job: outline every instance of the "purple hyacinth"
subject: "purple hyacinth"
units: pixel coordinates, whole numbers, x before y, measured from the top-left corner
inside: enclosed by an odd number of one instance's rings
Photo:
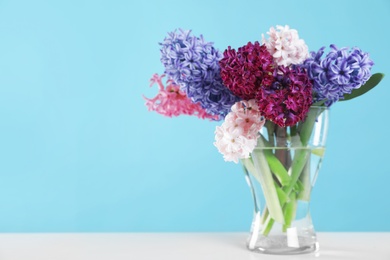
[[[332,43],[330,52],[321,60],[325,47],[320,48],[318,52],[312,52],[309,58],[304,63],[304,64],[308,71],[310,79],[313,80],[313,86],[315,102],[326,99],[325,105],[329,106],[340,99],[343,99],[344,94],[350,94],[353,89],[356,89],[363,85],[371,76],[371,68],[374,64],[367,53],[355,47],[350,50],[346,48],[339,49],[334,45]]]
[[[240,99],[231,93],[232,92],[223,85],[220,75],[219,59],[222,59],[222,55],[218,50],[214,48],[212,43],[204,40],[202,35],[198,37],[190,35],[191,31],[180,30],[169,33],[167,38],[161,44],[161,61],[165,68],[165,73],[175,81],[193,102],[198,103],[210,114],[219,116],[219,119],[223,119],[227,113],[229,113],[232,105]]]

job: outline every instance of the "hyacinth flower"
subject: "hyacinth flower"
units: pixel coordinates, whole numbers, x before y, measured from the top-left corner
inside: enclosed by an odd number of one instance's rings
[[[305,119],[310,107],[312,104],[312,84],[305,69],[298,66],[286,67],[280,65],[274,76],[274,82],[269,86],[264,86],[260,88],[256,95],[256,99],[259,105],[259,109],[263,116],[281,127],[292,126]]]
[[[146,105],[149,111],[154,111],[162,115],[169,117],[183,115],[193,115],[199,118],[204,119],[216,120],[219,118],[217,116],[208,114],[200,105],[192,102],[180,89],[180,87],[174,84],[172,80],[167,80],[165,88],[163,82],[162,84],[162,79],[165,75],[154,74],[149,82],[151,82],[150,86],[157,84],[159,89],[158,93],[155,97],[150,99],[145,97],[144,98],[146,101]]]
[[[161,44],[161,61],[165,68],[165,74],[177,84],[194,103],[199,103],[208,114],[217,116],[219,120],[222,120],[230,110],[231,106],[240,99],[223,85],[220,73],[219,61],[222,57],[221,53],[213,47],[213,43],[205,41],[202,35],[198,37],[191,35],[191,31],[180,30],[169,33]]]
[[[346,94],[351,94],[353,90],[358,89],[370,79],[371,75],[371,68],[374,64],[367,53],[355,47],[349,50],[348,48],[338,48],[334,44],[330,45],[331,49],[327,55],[322,58],[324,53],[325,47],[320,48],[318,52],[311,52],[311,55],[304,63],[308,71],[310,79],[313,81],[313,88],[316,101],[324,100],[326,106],[330,106],[339,100],[342,100]]]
[[[282,26],[278,25],[276,28],[272,27],[270,29],[267,33],[269,37],[267,40],[262,34],[262,42],[273,57],[278,65],[287,66],[292,65],[302,64],[309,55],[308,48],[303,39],[300,39],[298,33],[295,29],[290,29],[289,26]]]
[[[255,100],[254,99],[247,101],[239,101],[232,106],[231,111],[226,117],[224,123],[220,126],[216,126],[215,137],[215,145],[219,151],[219,152],[223,154],[225,161],[231,161],[238,163],[239,159],[249,158],[251,153],[257,144],[257,140],[259,136],[259,132],[265,122],[259,111]]]
[[[256,97],[257,93],[261,87],[268,87],[273,83],[276,66],[272,56],[268,51],[265,45],[261,45],[257,42],[253,43],[249,42],[249,43],[237,49],[237,51],[229,46],[227,50],[224,51],[223,56],[219,63],[221,68],[221,75],[223,83],[229,89],[236,95],[246,100],[254,99]]]

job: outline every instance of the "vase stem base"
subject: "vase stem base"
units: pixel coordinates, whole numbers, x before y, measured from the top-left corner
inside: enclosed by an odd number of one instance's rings
[[[296,241],[290,241],[284,236],[274,236],[270,237],[263,237],[259,239],[254,247],[250,247],[248,244],[248,249],[252,251],[257,253],[279,255],[290,255],[311,253],[319,251],[319,245],[315,237],[305,237],[299,236]]]

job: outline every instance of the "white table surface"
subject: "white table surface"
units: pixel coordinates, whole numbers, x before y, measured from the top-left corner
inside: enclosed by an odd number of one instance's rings
[[[281,256],[265,255],[251,252],[246,249],[245,242],[247,237],[247,233],[60,233],[26,234],[4,233],[0,235],[0,260],[55,260],[70,259],[97,260],[104,259],[115,260],[120,259],[133,260],[150,260],[154,259],[169,260],[247,260],[267,259],[276,260],[312,259],[353,260],[365,259],[372,260],[390,260],[390,233],[318,233],[318,240],[320,244],[320,252],[316,254],[311,254],[291,256]]]

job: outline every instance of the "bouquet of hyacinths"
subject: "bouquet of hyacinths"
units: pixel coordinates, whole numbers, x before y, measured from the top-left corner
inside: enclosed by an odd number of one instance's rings
[[[210,42],[206,42],[202,36],[192,36],[190,31],[179,30],[169,33],[161,44],[161,61],[165,68],[165,74],[168,78],[166,88],[157,74],[152,77],[152,83],[159,83],[159,94],[153,99],[145,98],[148,109],[170,117],[182,114],[199,116],[199,118],[224,121],[215,131],[215,145],[226,161],[241,162],[246,172],[259,182],[263,191],[266,204],[261,216],[262,235],[267,236],[275,222],[280,223],[284,231],[288,229],[295,216],[298,200],[308,201],[311,187],[308,170],[308,162],[311,155],[323,156],[323,149],[309,149],[309,142],[316,119],[335,102],[349,100],[365,93],[377,85],[385,75],[378,73],[372,75],[371,69],[374,64],[367,53],[358,48],[339,48],[332,44],[327,54],[324,47],[315,52],[309,52],[304,40],[299,38],[297,31],[286,26],[278,26],[270,29],[266,38],[263,34],[261,42],[250,42],[237,49],[229,47],[221,54]]]

